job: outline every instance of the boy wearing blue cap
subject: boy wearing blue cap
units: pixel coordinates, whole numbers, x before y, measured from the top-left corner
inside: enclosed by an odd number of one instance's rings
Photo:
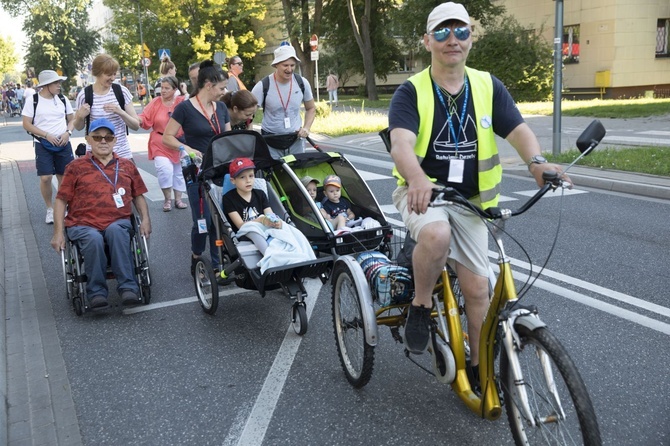
[[[50,244],[58,253],[65,248],[64,229],[69,239],[78,243],[81,253],[86,260],[84,264],[87,277],[86,290],[91,309],[108,307],[108,290],[106,280],[107,259],[104,244],[108,245],[112,269],[117,279],[117,289],[124,305],[136,304],[140,302],[138,285],[135,279],[132,256],[129,248],[132,210],[131,201],[136,206],[141,218],[140,233],[147,238],[151,232],[151,224],[147,204],[143,196],[147,189],[134,163],[128,159],[120,158],[113,152],[115,142],[114,125],[110,120],[104,118],[92,121],[86,139],[92,150],[90,154],[72,161],[66,168],[54,205],[54,234]],[[66,206],[68,213],[65,217]]]

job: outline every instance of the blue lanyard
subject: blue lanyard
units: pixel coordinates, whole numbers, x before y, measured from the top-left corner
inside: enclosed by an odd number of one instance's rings
[[[116,187],[118,179],[118,171],[119,171],[118,167],[119,163],[118,159],[116,160],[115,171],[115,179],[113,183],[103,170],[97,165],[93,159],[93,157],[90,158],[90,159],[92,163],[101,173],[108,182],[112,185],[114,189],[114,193],[117,193],[117,189]]]
[[[455,152],[458,153],[458,143],[461,129],[463,131],[463,123],[465,119],[465,115],[468,104],[469,94],[469,86],[468,79],[469,78],[465,77],[465,93],[463,106],[460,118],[459,127],[459,132],[457,135],[455,131],[452,120],[452,115],[449,110],[445,103],[444,98],[439,87],[436,82],[433,81],[435,90],[437,95],[445,110],[448,117],[447,121],[450,132],[455,145]]]

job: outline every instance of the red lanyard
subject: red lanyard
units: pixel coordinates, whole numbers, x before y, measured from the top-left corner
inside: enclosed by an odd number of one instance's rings
[[[285,105],[278,86],[278,83],[276,79],[276,71],[274,74],[275,86],[277,90],[278,95],[284,111],[285,116],[288,116],[287,112],[288,104],[289,106],[291,96],[293,79],[293,74],[291,77],[290,83],[290,87],[288,97],[286,104]]]
[[[206,111],[201,102],[198,96],[196,94],[196,99],[203,113],[203,114],[206,118],[215,135],[221,133],[221,129],[216,112],[216,109],[213,103],[212,107],[213,105],[213,116],[217,126],[217,128],[215,128],[210,118],[207,117],[207,115]],[[217,130],[218,127],[218,132]]]

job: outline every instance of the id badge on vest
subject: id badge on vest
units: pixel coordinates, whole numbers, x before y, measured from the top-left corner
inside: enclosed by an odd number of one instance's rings
[[[451,159],[449,162],[449,167],[448,182],[453,183],[463,183],[464,164],[464,160],[460,159]]]

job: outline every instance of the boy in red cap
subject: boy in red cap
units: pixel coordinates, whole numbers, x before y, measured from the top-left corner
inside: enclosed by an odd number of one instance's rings
[[[229,168],[230,180],[236,188],[228,192],[223,197],[223,205],[227,218],[236,233],[240,227],[249,221],[258,222],[270,228],[280,229],[282,225],[281,219],[272,212],[267,195],[262,190],[254,189],[255,171],[255,166],[252,160],[248,158],[236,158],[230,164]]]

